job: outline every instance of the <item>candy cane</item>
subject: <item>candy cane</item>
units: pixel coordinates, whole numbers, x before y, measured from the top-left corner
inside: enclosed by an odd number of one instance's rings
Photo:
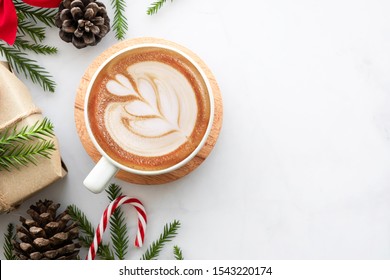
[[[135,247],[142,247],[144,240],[147,221],[147,218],[144,206],[138,199],[125,196],[120,196],[110,203],[109,205],[105,210],[102,217],[100,222],[96,230],[93,242],[90,246],[88,254],[86,258],[88,260],[94,260],[98,249],[98,247],[102,240],[102,236],[108,224],[109,219],[116,209],[123,204],[130,204],[134,206],[137,211],[138,217],[138,228],[137,235],[135,241]]]

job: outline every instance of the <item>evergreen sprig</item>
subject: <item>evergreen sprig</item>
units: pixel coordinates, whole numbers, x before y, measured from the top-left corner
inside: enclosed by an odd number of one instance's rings
[[[116,184],[112,183],[112,185],[111,183],[106,191],[108,198],[110,202],[114,201],[115,199],[122,195],[122,191],[120,186]],[[119,209],[118,207],[117,209]]]
[[[50,54],[56,54],[59,50],[55,47],[40,44],[32,43],[29,41],[22,38],[22,36],[18,36],[15,41],[14,45],[12,45],[20,50],[26,50],[31,51],[37,54],[49,55]]]
[[[147,14],[150,15],[156,14],[162,7],[165,4],[166,0],[159,0],[157,1],[152,3],[150,7],[147,10]],[[173,0],[170,1],[173,2]]]
[[[18,131],[16,126],[5,131],[2,136],[0,134],[0,149],[6,145],[10,145],[16,142],[20,142],[34,139],[45,140],[43,137],[45,136],[48,137],[54,136],[54,130],[53,132],[54,127],[52,123],[48,118],[45,118],[41,121],[37,121],[34,125],[30,126],[25,126]]]
[[[154,260],[156,259],[163,248],[165,244],[172,240],[177,234],[177,232],[180,227],[180,222],[176,220],[173,221],[173,222],[168,225],[167,223],[164,227],[163,233],[160,235],[159,239],[153,242],[142,257],[141,260]]]
[[[14,232],[14,225],[11,223],[9,223],[7,228],[7,232],[4,235],[4,243],[3,248],[4,252],[4,256],[6,260],[15,260],[17,259],[15,255],[14,254],[13,249],[14,249],[12,241],[15,240],[16,236]]]
[[[36,23],[28,21],[22,21],[18,23],[18,33],[23,35],[28,36],[36,43],[42,42],[45,38],[45,28],[37,25]]]
[[[110,220],[110,225],[111,239],[115,253],[119,260],[124,260],[129,248],[129,240],[127,228],[125,218],[123,211],[118,207],[114,212]],[[118,197],[122,195],[120,186],[112,183],[106,191],[108,195],[110,202],[114,201]]]
[[[27,57],[27,54],[22,52],[19,48],[11,47],[5,44],[0,42],[0,54],[2,54],[10,64],[11,68],[17,72],[23,74],[26,78],[30,78],[33,82],[38,84],[46,91],[54,92],[56,84],[52,79],[51,75],[41,66],[34,60]]]
[[[175,244],[174,249],[174,255],[176,260],[184,260],[183,254],[181,249],[177,246]]]
[[[30,163],[36,165],[37,161],[37,156],[45,157],[46,158],[50,158],[51,152],[55,150],[55,145],[53,141],[42,141],[32,144],[24,144],[16,146],[12,149],[7,151],[7,150],[0,153],[0,171],[2,167],[3,168],[9,171],[11,167],[18,168],[21,166],[26,166]]]
[[[45,37],[45,28],[42,24],[49,27],[55,26],[55,20],[54,20],[57,9],[38,8],[30,6],[19,0],[14,0],[14,2],[18,18],[17,38],[13,46],[10,46],[4,42],[0,42],[0,53],[9,63],[12,69],[30,79],[34,83],[38,84],[46,91],[54,92],[56,85],[51,76],[43,67],[39,65],[37,61],[28,57],[28,55],[23,51],[31,51],[39,54],[46,55],[58,53],[55,47],[48,46],[41,44]]]
[[[124,0],[111,0],[111,5],[114,11],[114,20],[112,25],[113,29],[115,32],[115,36],[118,40],[122,40],[125,39],[125,36],[128,29],[128,25],[127,20],[125,14],[126,5],[126,1]]]
[[[24,20],[29,19],[36,23],[40,22],[49,27],[53,27],[55,26],[55,22],[54,18],[57,12],[57,9],[38,8],[28,5],[25,3],[19,0],[14,0],[14,4],[17,11],[19,21],[20,20]]]
[[[88,248],[93,241],[95,230],[90,222],[85,215],[77,206],[73,205],[69,205],[66,210],[73,220],[77,222],[81,231],[82,235],[79,236],[79,239],[82,245],[83,246]],[[99,257],[105,260],[114,260],[114,255],[111,250],[108,244],[102,242],[99,246],[97,253]]]
[[[41,121],[37,121],[33,126],[25,126],[18,131],[15,126],[0,134],[0,171],[5,170],[10,171],[11,167],[17,168],[28,165],[29,163],[36,164],[38,156],[48,158],[50,158],[51,153],[55,150],[55,145],[53,141],[45,139],[44,137],[50,137],[48,138],[54,137],[53,124],[46,118]]]

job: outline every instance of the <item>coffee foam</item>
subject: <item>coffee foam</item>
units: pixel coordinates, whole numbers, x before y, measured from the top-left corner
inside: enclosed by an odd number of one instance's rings
[[[111,102],[106,108],[104,114],[104,121],[108,132],[114,141],[124,150],[129,153],[144,157],[152,157],[161,156],[171,153],[186,142],[192,133],[196,124],[198,109],[194,89],[184,75],[171,66],[157,61],[146,61],[136,63],[128,67],[125,73],[116,74],[114,79],[110,79],[106,84],[106,88],[109,94],[122,97],[126,97],[128,101],[122,102]]]

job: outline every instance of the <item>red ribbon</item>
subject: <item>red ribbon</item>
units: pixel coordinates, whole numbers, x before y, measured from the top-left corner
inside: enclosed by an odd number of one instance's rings
[[[12,0],[0,0],[0,39],[3,40],[12,46],[14,44],[16,37],[18,22],[16,10]],[[27,4],[37,7],[44,8],[58,8],[62,0],[22,0]]]

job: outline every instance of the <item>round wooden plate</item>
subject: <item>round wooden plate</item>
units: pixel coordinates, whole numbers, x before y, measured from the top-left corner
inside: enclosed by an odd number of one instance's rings
[[[188,174],[196,168],[207,158],[214,146],[221,130],[223,115],[222,97],[216,80],[212,73],[205,63],[195,54],[186,48],[173,42],[162,39],[152,38],[145,38],[137,38],[124,41],[117,44],[109,48],[96,58],[88,68],[82,78],[77,93],[75,103],[75,121],[77,130],[82,143],[87,152],[96,163],[101,157],[101,155],[94,146],[88,135],[84,119],[84,99],[88,85],[94,73],[103,62],[115,53],[127,47],[143,43],[158,43],[174,47],[182,51],[187,54],[199,64],[207,76],[211,85],[214,97],[215,110],[214,119],[211,132],[205,144],[198,154],[189,162],[185,166],[166,174],[150,176],[139,175],[130,173],[123,171],[119,171],[115,177],[131,183],[145,185],[164,184],[178,179]]]

